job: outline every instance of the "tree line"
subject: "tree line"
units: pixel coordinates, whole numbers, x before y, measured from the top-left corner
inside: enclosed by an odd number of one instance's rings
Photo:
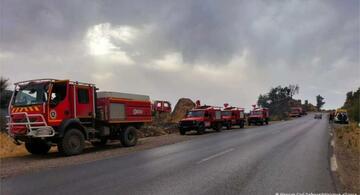
[[[258,98],[257,105],[261,107],[265,107],[269,109],[270,115],[272,119],[279,120],[288,118],[288,114],[292,107],[301,107],[305,111],[313,111],[320,110],[322,106],[323,106],[325,102],[323,97],[319,95],[316,97],[317,101],[317,105],[316,107],[310,103],[306,99],[303,105],[300,100],[293,99],[293,96],[299,93],[300,87],[296,84],[290,84],[290,85],[283,87],[280,85],[276,87],[271,88],[269,92],[265,94],[260,94]]]
[[[360,122],[360,112],[359,107],[360,107],[359,103],[360,99],[360,87],[355,91],[349,91],[346,95],[346,99],[342,108],[347,110],[349,119],[353,121]]]

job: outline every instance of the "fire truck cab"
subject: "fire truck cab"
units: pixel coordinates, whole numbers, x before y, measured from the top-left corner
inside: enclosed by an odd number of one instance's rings
[[[263,125],[265,123],[267,126],[269,122],[269,112],[268,108],[257,108],[253,107],[255,108],[251,111],[250,110],[250,115],[248,117],[248,125],[251,126],[253,124],[257,125],[258,124]]]
[[[224,108],[222,111],[222,119],[224,120],[223,124],[227,129],[231,129],[233,127],[231,126],[237,125],[241,128],[244,128],[245,120],[244,110],[245,109],[236,107],[228,106],[228,104],[224,104]]]
[[[156,100],[155,102],[154,100],[153,107],[153,111],[159,113],[170,113],[172,108],[171,107],[171,103],[168,101],[160,100]]]
[[[292,117],[301,117],[303,113],[303,109],[300,107],[291,107],[290,110],[289,116]]]
[[[151,121],[151,103],[148,96],[129,94],[114,92],[98,92],[94,84],[71,81],[67,80],[45,79],[39,79],[15,83],[15,89],[9,105],[9,116],[8,129],[9,135],[13,138],[16,143],[25,142],[25,146],[28,151],[33,154],[46,154],[52,145],[57,145],[59,152],[65,155],[72,155],[79,154],[83,151],[85,144],[85,140],[91,141],[95,145],[105,145],[108,139],[119,139],[124,146],[133,146],[137,143],[136,128],[139,128],[143,123]]]
[[[220,132],[222,128],[223,124],[223,120],[221,116],[221,109],[218,107],[210,106],[206,105],[200,106],[200,102],[198,100],[196,103],[196,107],[188,112],[187,113],[184,119],[180,120],[179,125],[179,131],[181,135],[185,135],[186,131],[196,130],[198,134],[202,134],[204,133],[206,129],[213,129],[218,132]]]

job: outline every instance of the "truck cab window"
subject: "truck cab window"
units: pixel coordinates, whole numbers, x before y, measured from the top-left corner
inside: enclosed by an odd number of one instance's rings
[[[66,95],[66,83],[54,83],[54,85],[53,85],[50,97],[50,106],[53,107],[54,107],[59,104],[59,103],[65,99]]]
[[[89,102],[89,90],[86,88],[78,88],[77,90],[78,98],[78,102],[81,104],[88,104]]]

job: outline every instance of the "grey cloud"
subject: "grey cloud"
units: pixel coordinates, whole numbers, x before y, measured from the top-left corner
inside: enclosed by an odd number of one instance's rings
[[[272,86],[280,84],[299,83],[304,97],[311,100],[318,92],[307,87],[316,85],[328,100],[328,106],[340,106],[343,96],[334,94],[330,91],[356,88],[360,85],[359,74],[359,1],[240,1],[236,0],[220,1],[211,0],[205,1],[167,1],[163,0],[153,1],[133,1],[129,0],[115,1],[39,1],[1,0],[0,5],[1,9],[0,26],[1,30],[0,41],[0,53],[13,53],[13,58],[0,58],[1,73],[13,80],[22,80],[23,78],[57,76],[88,81],[95,79],[90,75],[111,73],[115,76],[99,80],[100,86],[129,91],[137,88],[156,97],[175,99],[180,96],[209,97],[211,103],[222,104],[225,96],[231,96],[230,100],[240,104],[251,105],[259,93],[263,93]],[[113,27],[122,26],[130,26],[139,30],[139,35],[130,45],[112,38],[111,42],[130,55],[136,63],[132,67],[107,66],[87,54],[84,38],[88,30],[94,26],[102,23],[110,23]],[[201,83],[197,80],[200,75],[193,73],[198,65],[208,65],[219,70],[225,69],[232,74],[236,71],[244,71],[237,74],[247,77],[241,80],[234,76],[219,79],[218,84],[212,83],[203,75]],[[147,67],[155,60],[161,59],[169,53],[181,54],[183,65],[187,69],[171,73]],[[227,70],[230,62],[244,53],[248,53],[246,68],[235,68]],[[341,77],[346,86],[336,81],[336,77]],[[137,84],[131,84],[128,80],[138,79]],[[61,70],[53,71],[60,66]]]

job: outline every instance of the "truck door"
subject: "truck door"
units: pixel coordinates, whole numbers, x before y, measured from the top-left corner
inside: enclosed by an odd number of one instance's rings
[[[94,87],[88,86],[78,85],[77,84],[75,88],[76,93],[75,97],[76,105],[76,117],[79,118],[93,118],[94,114]]]
[[[67,81],[56,81],[50,86],[49,103],[48,112],[47,110],[48,116],[48,121],[50,125],[59,125],[63,120],[71,117],[71,112],[69,104],[69,99],[68,90],[69,82]]]

